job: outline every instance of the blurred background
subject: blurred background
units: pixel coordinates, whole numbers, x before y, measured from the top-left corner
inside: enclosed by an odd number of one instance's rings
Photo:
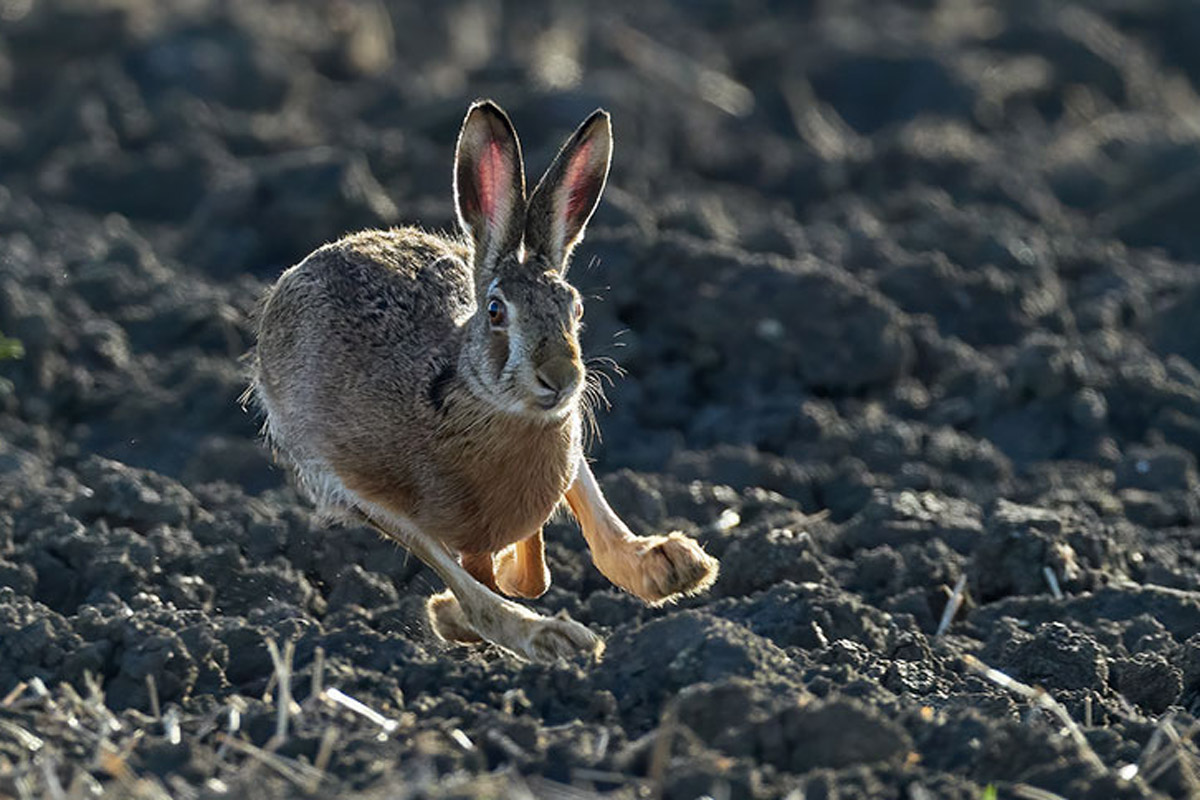
[[[971,488],[1041,461],[1070,458],[1112,468],[1136,446],[1172,443],[1171,469],[1187,471],[1200,444],[1197,211],[1200,207],[1199,8],[1189,1],[1113,0],[1083,4],[925,0],[906,2],[500,2],[222,2],[218,0],[2,0],[0,13],[0,333],[21,343],[25,357],[3,363],[3,433],[14,465],[27,456],[69,459],[94,451],[195,484],[225,478],[255,493],[283,481],[254,443],[257,421],[237,407],[256,302],[269,281],[316,246],[354,229],[411,222],[452,229],[450,170],[455,133],[470,100],[491,96],[509,110],[521,135],[532,182],[571,129],[597,105],[613,112],[617,145],[610,187],[571,276],[589,298],[587,351],[622,364],[597,454],[611,466],[661,469],[682,450],[736,445],[818,467],[803,502],[849,517],[875,485]],[[927,447],[936,432],[952,455]]]

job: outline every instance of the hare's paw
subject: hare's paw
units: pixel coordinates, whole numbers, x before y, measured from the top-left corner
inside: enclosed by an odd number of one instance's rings
[[[696,594],[710,587],[718,576],[719,562],[705,552],[697,542],[677,532],[664,536],[649,537],[645,547],[641,550],[633,567],[636,572],[631,583],[630,590],[645,602],[655,605],[675,600],[682,596]]]
[[[471,629],[486,640],[501,647],[526,660],[544,662],[551,662],[561,658],[573,658],[579,656],[598,656],[603,650],[603,641],[582,624],[566,618],[549,618],[538,614],[523,606],[489,592],[485,595],[469,599],[463,609],[463,620]]]
[[[443,640],[461,643],[477,643],[483,640],[467,620],[457,598],[447,590],[429,597],[426,604],[426,611],[433,630]]]
[[[561,658],[568,659],[580,656],[599,657],[604,648],[603,640],[585,626],[570,619],[542,618],[530,621],[532,629],[523,649],[520,654],[532,661],[551,662]]]

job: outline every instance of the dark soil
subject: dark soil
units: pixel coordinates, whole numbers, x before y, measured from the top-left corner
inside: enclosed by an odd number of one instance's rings
[[[1200,478],[1200,7],[1190,0],[741,2],[268,2],[264,0],[11,0],[0,3],[0,333],[22,343],[24,357],[0,363],[0,797],[320,797],[1003,798],[1188,798],[1200,796]],[[613,506],[642,532],[687,531],[723,561],[713,592],[667,609],[647,609],[597,574],[572,523],[547,531],[554,586],[537,608],[568,613],[608,638],[599,664],[524,665],[495,650],[439,645],[422,618],[423,598],[439,588],[430,571],[366,530],[321,528],[256,439],[259,420],[239,407],[257,300],[281,270],[344,231],[408,221],[449,228],[452,142],[469,100],[495,97],[515,119],[533,174],[593,107],[612,111],[617,145],[611,186],[571,274],[588,301],[586,349],[621,363],[593,454]],[[293,644],[288,733],[275,741],[280,679],[268,646]],[[1052,696],[1081,735],[1038,700],[980,673],[968,656]],[[966,599],[946,634],[935,636],[949,594],[965,575]],[[349,711],[334,688],[387,718]]]

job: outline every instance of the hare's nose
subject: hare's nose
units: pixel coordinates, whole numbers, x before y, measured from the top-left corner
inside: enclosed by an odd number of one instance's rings
[[[540,388],[544,389],[548,393],[553,393],[555,402],[573,390],[579,381],[579,368],[574,360],[563,357],[551,359],[539,366],[535,373]]]

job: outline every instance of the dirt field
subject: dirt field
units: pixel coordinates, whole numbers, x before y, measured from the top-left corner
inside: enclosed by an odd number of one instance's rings
[[[8,359],[0,363],[0,797],[491,798],[1087,799],[1200,797],[1200,270],[1200,6],[1187,0],[738,2],[290,2],[259,0],[0,0],[0,332]],[[570,614],[608,639],[599,664],[524,665],[493,649],[440,646],[422,618],[424,598],[441,587],[430,571],[366,530],[323,530],[257,440],[259,420],[239,407],[256,302],[280,271],[344,231],[410,221],[450,228],[452,143],[469,101],[494,97],[515,119],[530,172],[540,174],[564,136],[597,105],[612,112],[617,146],[610,188],[571,273],[587,300],[585,349],[621,363],[592,455],[612,504],[640,532],[686,531],[723,562],[711,594],[656,611],[613,589],[592,567],[576,527],[565,519],[547,529],[554,588],[535,607]],[[964,603],[944,633],[937,631],[955,585]]]

